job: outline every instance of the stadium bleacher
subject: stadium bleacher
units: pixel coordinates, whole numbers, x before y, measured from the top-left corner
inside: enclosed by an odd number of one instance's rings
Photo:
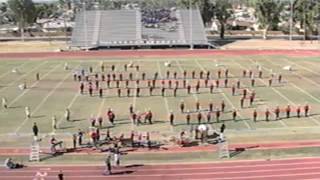
[[[189,10],[157,10],[156,13],[148,12],[142,12],[139,10],[122,10],[94,11],[83,11],[77,14],[75,26],[72,35],[71,46],[82,48],[92,48],[135,47],[157,47],[188,46],[191,42],[195,46],[199,45],[202,46],[208,45],[203,23],[199,10],[192,10],[192,40],[190,41],[190,37],[191,27]]]

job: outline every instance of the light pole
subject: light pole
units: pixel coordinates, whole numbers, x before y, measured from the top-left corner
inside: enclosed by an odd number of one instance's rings
[[[88,42],[87,27],[87,20],[86,7],[86,3],[84,0],[83,5],[84,16],[83,14],[84,20],[84,24],[85,38],[85,49],[88,50]]]
[[[193,15],[192,12],[192,0],[189,0],[189,21],[190,27],[189,34],[190,46],[190,50],[193,50],[193,23],[192,18],[193,20],[192,15]]]
[[[293,32],[293,0],[290,0],[290,33],[289,40],[291,41],[292,40]]]

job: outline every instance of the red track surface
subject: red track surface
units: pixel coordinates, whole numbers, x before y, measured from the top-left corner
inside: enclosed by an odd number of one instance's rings
[[[133,57],[137,58],[141,57],[202,57],[220,55],[277,55],[300,56],[320,56],[320,50],[191,50],[131,50],[112,50],[108,51],[91,51],[87,52],[83,51],[65,52],[45,52],[23,53],[0,53],[0,59],[19,59],[23,60],[33,58],[31,59],[56,58],[82,58],[109,57],[128,58]]]
[[[271,160],[238,161],[217,163],[185,164],[157,165],[140,165],[129,167],[121,167],[113,169],[113,175],[103,175],[104,167],[102,166],[54,166],[38,167],[40,166],[31,167],[15,170],[8,170],[4,168],[0,168],[0,179],[11,180],[31,180],[37,172],[47,172],[48,176],[44,179],[57,179],[58,170],[63,170],[65,179],[70,180],[74,180],[83,179],[88,180],[111,179],[120,180],[124,179],[137,180],[145,180],[149,179],[156,180],[161,180],[194,179],[192,180],[208,179],[241,180],[239,179],[267,180],[271,179],[276,180],[315,179],[320,179],[320,158],[305,158],[301,159]]]
[[[281,142],[263,143],[236,144],[230,144],[229,147],[230,150],[240,149],[249,150],[266,150],[275,149],[279,150],[284,149],[300,148],[313,147],[320,147],[320,141],[309,141],[303,140],[305,141],[285,141]],[[150,150],[142,148],[138,149],[137,148],[127,149],[128,154],[155,153],[177,153],[200,152],[210,152],[217,151],[217,145],[208,145],[206,146],[181,147],[165,147],[158,149],[154,149]],[[12,156],[25,155],[29,155],[30,149],[22,148],[0,148],[0,156]],[[100,151],[93,150],[89,148],[78,149],[76,152],[71,152],[67,155],[89,155],[87,154],[96,155],[101,155]],[[49,149],[42,149],[43,152],[50,152]]]

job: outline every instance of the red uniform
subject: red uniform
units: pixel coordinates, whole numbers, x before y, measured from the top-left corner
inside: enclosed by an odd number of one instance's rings
[[[232,89],[232,94],[234,97],[235,93],[235,85],[233,85],[231,89]]]
[[[203,71],[200,71],[199,75],[201,80],[202,78],[203,80]]]
[[[169,116],[170,124],[170,125],[174,125],[174,114],[172,113],[171,112]]]
[[[297,117],[300,118],[301,108],[299,106],[296,110],[297,114]]]
[[[197,116],[198,122],[198,124],[201,124],[202,116],[203,115],[199,112]]]
[[[229,70],[227,68],[225,71],[225,78],[228,78]]]
[[[236,120],[237,115],[237,111],[235,109],[232,114],[233,118],[233,120]]]
[[[191,90],[191,86],[189,84],[187,87],[187,93],[190,94]]]
[[[212,82],[210,85],[210,92],[212,95],[214,88],[214,86]]]
[[[198,102],[196,102],[196,110],[199,111],[200,109],[200,103]]]
[[[255,123],[257,119],[257,115],[258,115],[256,110],[254,110],[253,115],[253,119]]]
[[[187,123],[189,126],[190,122],[190,118],[191,118],[189,113],[187,113],[186,118]]]
[[[121,88],[117,89],[118,97],[121,97],[121,89],[119,89]]]
[[[289,104],[286,109],[286,114],[287,118],[291,118],[290,117],[291,108]]]
[[[265,113],[266,121],[269,121],[270,111],[267,109]]]
[[[309,105],[305,105],[304,108],[305,116],[306,118],[309,114],[309,108],[310,110]]]
[[[218,73],[218,77],[220,80],[221,76],[221,70],[219,68]]]
[[[184,102],[181,102],[180,105],[180,109],[183,114],[185,106]]]
[[[278,120],[280,115],[280,108],[278,106],[275,110],[276,119]]]
[[[225,104],[223,100],[221,103],[221,111],[224,112],[225,110]]]

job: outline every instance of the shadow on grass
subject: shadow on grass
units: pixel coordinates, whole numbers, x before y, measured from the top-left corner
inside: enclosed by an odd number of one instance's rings
[[[46,117],[46,115],[40,115],[36,116],[32,116],[32,118],[39,118]]]
[[[12,106],[14,107],[9,107],[9,109],[15,109],[22,108],[22,106]]]
[[[70,120],[70,122],[76,122],[86,120],[85,118],[81,119],[78,119]]]
[[[235,157],[235,156],[240,154],[246,150],[245,148],[235,148],[235,150],[231,150],[230,153],[230,158]]]
[[[66,127],[61,127],[58,129],[63,130],[73,128],[76,126],[64,126]]]

